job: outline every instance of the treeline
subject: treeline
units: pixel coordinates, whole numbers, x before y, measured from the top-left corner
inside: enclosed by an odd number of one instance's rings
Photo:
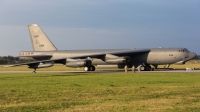
[[[30,60],[20,60],[19,57],[9,56],[0,56],[0,65],[6,65],[19,63],[23,63],[30,62]],[[32,59],[32,61],[33,61],[33,60]]]

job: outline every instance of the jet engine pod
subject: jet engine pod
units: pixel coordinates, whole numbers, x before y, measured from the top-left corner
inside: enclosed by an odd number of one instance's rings
[[[53,62],[50,62],[46,63],[38,63],[29,65],[28,69],[29,68],[35,68],[33,69],[38,68],[43,68],[52,67],[54,65]]]
[[[126,64],[130,62],[130,57],[126,56],[125,57],[111,58],[106,59],[106,63],[115,64]]]
[[[91,60],[84,59],[82,60],[70,61],[66,63],[66,66],[71,67],[86,67],[87,65],[87,67],[92,65],[92,64]]]

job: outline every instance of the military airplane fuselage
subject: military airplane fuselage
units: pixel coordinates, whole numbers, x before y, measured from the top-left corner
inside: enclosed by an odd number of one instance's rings
[[[196,54],[192,52],[190,52],[185,48],[153,48],[149,49],[149,51],[150,52],[134,54],[132,57],[132,55],[128,55],[131,59],[131,63],[139,63],[158,64],[158,65],[163,64],[172,64],[180,62],[184,63],[189,60],[196,56]],[[36,60],[48,60],[62,58],[78,57],[83,56],[99,54],[109,54],[113,52],[124,52],[128,51],[141,50],[139,49],[133,48],[135,49],[128,49],[102,50],[72,50],[54,51],[24,51],[20,52],[20,59],[27,59],[31,57],[32,58]],[[105,65],[110,63],[107,63],[101,59],[97,58],[92,58],[92,64],[95,65]],[[123,56],[126,56],[126,54],[123,54]]]

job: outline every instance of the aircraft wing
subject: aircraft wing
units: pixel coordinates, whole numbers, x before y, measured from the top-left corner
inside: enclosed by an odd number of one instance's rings
[[[20,66],[27,65],[31,68],[38,67],[40,64],[42,69],[42,67],[48,67],[53,66],[54,62],[55,63],[67,64],[65,63],[69,60],[70,62],[70,59],[75,60],[81,59],[96,58],[100,59],[105,60],[106,56],[108,55],[117,56],[115,57],[122,56],[132,56],[146,53],[150,52],[150,49],[132,49],[134,50],[130,50],[115,52],[114,52],[99,53],[98,55],[98,53],[87,55],[76,56],[72,57],[62,58],[55,59],[45,60],[37,61],[25,63],[16,64],[12,65],[5,66],[5,67],[9,67]]]
[[[107,55],[105,54],[109,54],[117,56],[135,56],[141,54],[147,53],[150,52],[150,49],[135,49],[131,50],[122,51],[114,52],[103,53],[97,54],[87,55],[79,56],[69,57],[67,58],[74,59],[84,59],[89,57],[90,58],[95,58],[102,59]]]

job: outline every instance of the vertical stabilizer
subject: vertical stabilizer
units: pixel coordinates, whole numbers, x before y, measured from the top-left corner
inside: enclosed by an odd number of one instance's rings
[[[53,51],[58,49],[53,45],[53,43],[51,41],[42,30],[39,26],[40,25],[34,24],[30,24],[32,25],[28,25],[29,30],[32,44],[34,52],[35,51]]]

